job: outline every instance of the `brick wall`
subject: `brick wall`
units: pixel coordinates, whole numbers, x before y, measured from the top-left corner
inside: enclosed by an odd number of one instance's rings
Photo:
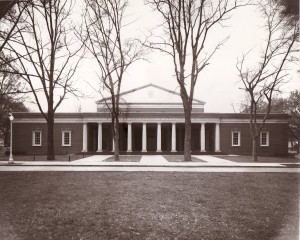
[[[46,123],[13,123],[13,150],[15,154],[46,154],[47,150],[47,127]],[[55,154],[67,154],[81,152],[82,148],[82,131],[83,125],[80,123],[56,123],[54,127],[54,136]],[[32,146],[32,130],[42,130],[42,146]],[[62,130],[67,130],[65,129],[71,130],[71,146],[62,146]]]
[[[15,123],[13,125],[13,150],[15,154],[46,154],[47,150],[47,128],[46,123]],[[252,141],[249,127],[249,123],[220,123],[220,144],[221,152],[225,154],[251,155],[252,147]],[[82,151],[82,133],[83,123],[56,123],[54,128],[55,154],[77,153]],[[264,130],[269,131],[269,146],[259,146],[260,144],[258,141],[258,151],[259,155],[272,156],[286,156],[288,153],[288,124],[280,123],[266,124]],[[32,131],[37,129],[42,130],[42,146],[32,146]],[[236,130],[241,132],[241,146],[231,146],[231,131]],[[62,130],[67,130],[71,130],[72,135],[71,140],[71,146],[62,146]]]
[[[251,155],[252,149],[252,140],[250,132],[250,128],[249,123],[232,123],[228,124],[220,124],[220,142],[221,152],[227,154],[247,155]],[[288,156],[288,125],[283,123],[277,123],[275,124],[266,124],[263,130],[269,131],[269,146],[260,146],[260,141],[258,141],[258,154],[262,156]],[[241,142],[240,146],[232,146],[231,141],[231,132],[236,130],[241,132]]]

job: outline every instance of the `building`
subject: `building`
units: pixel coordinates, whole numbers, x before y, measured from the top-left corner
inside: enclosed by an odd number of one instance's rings
[[[121,111],[120,120],[120,154],[162,154],[182,153],[184,148],[184,114],[180,96],[176,92],[151,84],[122,93],[120,107]],[[205,102],[194,99],[192,115],[192,136],[191,147],[193,154],[251,154],[252,142],[249,127],[249,114],[217,113],[204,113]],[[91,113],[56,113],[54,134],[56,154],[71,154],[85,152],[96,154],[103,154],[112,153],[114,146],[111,131],[111,119],[104,99],[96,102],[98,111]],[[47,127],[46,122],[41,113],[14,113],[13,130],[13,148],[15,154],[45,154],[47,147]],[[260,155],[277,156],[283,156],[288,154],[288,114],[271,114],[260,136],[258,151]],[[158,96],[163,96],[162,100],[158,100]],[[137,103],[136,99],[143,99]]]

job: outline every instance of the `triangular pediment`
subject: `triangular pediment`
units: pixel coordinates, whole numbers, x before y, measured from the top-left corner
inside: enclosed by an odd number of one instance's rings
[[[121,104],[124,103],[130,103],[128,104],[136,103],[134,104],[143,103],[149,103],[153,104],[160,103],[175,103],[182,104],[182,101],[179,93],[178,92],[167,89],[151,83],[131,90],[120,93],[120,100]],[[202,101],[197,99],[194,99],[194,104],[198,104],[203,105],[206,103]],[[105,98],[95,102],[98,104],[104,103],[106,101],[111,99],[109,98]]]

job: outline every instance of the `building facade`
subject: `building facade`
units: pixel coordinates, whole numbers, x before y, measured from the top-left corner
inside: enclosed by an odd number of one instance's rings
[[[120,154],[179,154],[183,152],[184,144],[184,112],[179,94],[152,84],[144,86],[121,94],[120,115]],[[205,113],[204,108],[205,102],[194,99],[192,115],[192,131],[191,148],[193,154],[234,154],[251,155],[252,143],[249,127],[249,114]],[[72,154],[84,152],[91,154],[104,154],[113,153],[114,147],[111,129],[111,118],[106,106],[107,98],[96,102],[97,106],[97,112],[91,113],[55,113],[54,137],[56,154]],[[13,130],[13,148],[15,154],[45,154],[47,150],[47,127],[46,122],[41,113],[14,113]],[[273,156],[284,156],[288,154],[288,114],[271,114],[260,136],[258,144],[258,151],[260,155]],[[135,99],[142,99],[143,101],[135,102]],[[159,97],[163,94],[163,102]]]

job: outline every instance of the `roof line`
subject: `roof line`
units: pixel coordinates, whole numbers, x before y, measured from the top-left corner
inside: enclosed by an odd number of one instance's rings
[[[140,87],[136,88],[120,93],[119,96],[120,96],[137,91],[138,90],[140,90],[151,86],[164,91],[180,96],[181,96],[178,92],[174,91],[172,91],[163,87],[157,85],[152,83],[147,84]],[[111,97],[106,97],[108,98],[104,98],[100,100],[96,101],[96,104],[101,103],[107,100],[111,99]],[[205,104],[205,102],[197,99],[193,98],[193,100],[199,103],[204,104]]]

